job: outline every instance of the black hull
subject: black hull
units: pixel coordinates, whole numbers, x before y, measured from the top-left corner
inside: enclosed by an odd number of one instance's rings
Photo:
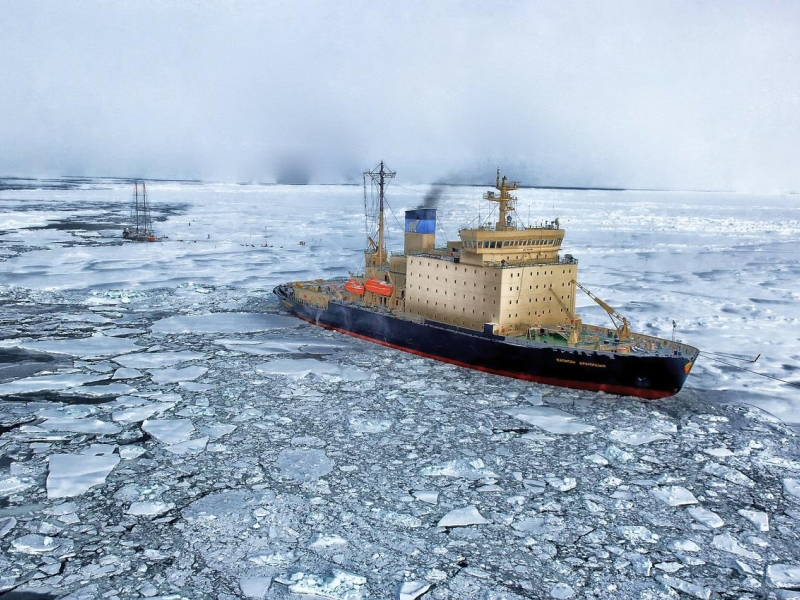
[[[505,337],[473,331],[429,321],[418,323],[366,308],[334,301],[329,302],[327,310],[305,304],[295,299],[288,288],[280,286],[274,290],[287,310],[300,318],[320,326],[419,355],[487,372],[557,386],[653,399],[674,395],[682,388],[692,363],[684,357],[656,356],[641,356],[619,353],[586,351],[542,344],[524,345],[508,341]]]

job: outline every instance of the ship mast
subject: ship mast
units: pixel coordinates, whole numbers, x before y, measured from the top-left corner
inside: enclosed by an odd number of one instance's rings
[[[515,210],[516,197],[511,196],[509,192],[513,191],[518,189],[518,184],[515,182],[509,185],[507,181],[507,177],[503,176],[501,180],[499,167],[496,176],[495,188],[501,193],[498,197],[494,192],[487,192],[484,196],[485,199],[498,203],[499,207],[499,216],[496,225],[496,230],[500,231],[514,229],[511,223],[511,217],[507,213]]]
[[[384,216],[385,188],[387,184],[387,180],[395,177],[397,173],[387,169],[383,161],[381,161],[379,168],[365,173],[379,186],[379,204],[378,227],[377,256],[373,264],[376,266],[383,266],[386,262],[386,253],[384,243]]]

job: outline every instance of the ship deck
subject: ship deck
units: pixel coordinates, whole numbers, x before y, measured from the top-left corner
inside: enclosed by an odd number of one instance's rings
[[[619,340],[615,330],[605,327],[581,323],[577,336],[572,335],[572,326],[552,326],[542,327],[533,325],[500,335],[508,343],[524,346],[543,347],[562,347],[566,349],[605,354],[625,354],[638,356],[682,358],[693,362],[699,353],[698,349],[681,342],[633,332],[628,340]],[[356,307],[407,321],[454,329],[468,335],[485,336],[484,332],[439,322],[395,310],[382,306],[377,306],[352,298],[338,289],[348,278],[298,282],[301,288],[314,291],[326,297],[328,302],[335,302]],[[294,301],[318,307],[320,302],[306,301],[295,295]]]

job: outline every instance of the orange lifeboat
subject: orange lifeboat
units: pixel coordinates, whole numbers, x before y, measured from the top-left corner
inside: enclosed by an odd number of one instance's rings
[[[360,282],[353,280],[349,280],[345,285],[345,290],[351,293],[358,295],[363,295],[365,291],[365,286]]]
[[[369,279],[365,285],[366,291],[382,296],[391,296],[394,287],[390,284],[376,279]]]

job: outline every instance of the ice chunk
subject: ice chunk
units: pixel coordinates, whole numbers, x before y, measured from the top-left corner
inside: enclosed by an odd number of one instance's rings
[[[166,352],[145,352],[114,357],[115,362],[116,362],[124,367],[137,369],[166,367],[192,360],[198,360],[206,358],[206,354],[189,351],[168,351]]]
[[[187,419],[165,419],[161,420],[148,420],[143,422],[142,429],[159,441],[166,444],[173,444],[185,441],[189,439],[195,430],[191,420]]]
[[[20,394],[51,390],[61,390],[73,388],[89,383],[107,380],[107,375],[94,375],[74,373],[60,374],[44,375],[24,378],[2,384],[0,384],[0,395]]]
[[[650,490],[651,494],[663,502],[671,506],[679,506],[699,503],[690,491],[684,487],[674,485],[672,486],[663,486],[654,488]]]
[[[275,463],[278,468],[286,478],[302,482],[316,480],[330,472],[335,465],[334,461],[327,456],[323,450],[315,449],[284,449],[279,454]]]
[[[627,540],[634,543],[646,542],[647,543],[656,543],[660,540],[660,535],[652,533],[647,527],[641,526],[619,526],[617,529],[618,533]]]
[[[282,375],[300,379],[304,378],[310,374],[338,377],[346,381],[356,381],[365,379],[368,375],[363,371],[350,367],[346,367],[331,361],[323,361],[315,359],[277,359],[270,362],[261,364],[256,366],[256,371],[262,373]]]
[[[769,531],[769,518],[767,513],[758,511],[753,511],[744,509],[740,509],[738,513],[747,519],[757,527],[760,531],[765,532]]]
[[[288,582],[288,590],[295,594],[306,594],[336,600],[361,600],[366,597],[362,589],[366,582],[366,578],[356,574],[333,568],[331,575],[326,577],[302,572],[294,573]]]
[[[434,505],[438,503],[439,492],[430,490],[416,490],[412,491],[412,495],[418,500]]]
[[[51,552],[59,546],[53,537],[34,534],[28,534],[16,539],[11,542],[14,549],[20,552],[28,554],[37,554]]]
[[[137,516],[156,517],[169,511],[175,508],[175,504],[158,501],[138,501],[132,503],[126,512],[126,514]]]
[[[201,366],[190,366],[180,369],[164,368],[150,371],[152,381],[159,384],[174,383],[184,381],[191,381],[205,374],[209,369]]]
[[[241,333],[254,332],[295,327],[299,325],[297,319],[278,315],[263,313],[211,313],[206,315],[174,316],[159,320],[152,325],[151,329],[152,333]]]
[[[167,446],[167,450],[172,453],[180,455],[189,454],[194,454],[203,451],[206,447],[209,437],[201,437],[172,444]]]
[[[266,598],[266,595],[271,585],[272,579],[269,577],[248,577],[239,580],[239,586],[242,593],[245,598],[256,600],[262,600]]]
[[[708,462],[703,469],[704,473],[710,474],[721,478],[732,483],[752,488],[755,484],[752,480],[737,470],[714,462]]]
[[[772,584],[777,588],[797,590],[800,586],[800,566],[791,564],[785,564],[778,563],[767,566],[767,577]]]
[[[23,476],[23,477],[12,475],[10,476],[0,476],[0,494],[5,495],[9,495],[26,489],[34,485],[35,480],[30,477]]]
[[[397,593],[397,600],[414,600],[425,594],[430,589],[431,585],[425,582],[419,581],[405,581],[400,586]]]
[[[608,435],[609,438],[614,441],[630,445],[641,445],[653,442],[654,441],[671,439],[669,437],[663,434],[650,431],[636,431],[612,430]]]
[[[112,412],[112,420],[124,424],[130,424],[145,421],[157,413],[161,413],[173,405],[146,403],[142,405]]]
[[[392,421],[388,419],[373,418],[361,416],[350,416],[348,422],[351,429],[356,432],[363,433],[382,433],[388,431],[392,425]]]
[[[688,582],[670,575],[665,574],[657,578],[659,580],[667,586],[685,593],[701,600],[708,600],[711,596],[711,590],[702,586]]]
[[[94,486],[103,484],[107,476],[119,462],[119,456],[112,454],[106,454],[97,456],[66,454],[56,454],[49,457],[49,472],[46,482],[47,494],[49,499],[79,496]]]
[[[127,353],[139,349],[134,340],[114,337],[108,337],[100,333],[87,338],[33,341],[20,343],[20,347],[35,351],[79,356],[86,359],[107,357]]]
[[[314,538],[309,546],[312,549],[324,549],[343,546],[347,544],[347,540],[346,540],[340,536],[333,534],[325,535],[321,534],[317,534]]]
[[[555,598],[561,600],[567,600],[575,597],[576,592],[570,585],[563,583],[559,583],[551,588],[550,593],[550,597]]]
[[[595,428],[569,413],[547,406],[522,406],[504,409],[503,412],[513,417],[538,427],[550,433],[559,434],[578,434],[593,431]]]
[[[565,492],[574,489],[577,485],[577,479],[570,477],[565,477],[563,478],[547,478],[546,480],[548,484],[556,489],[561,492]]]
[[[713,528],[718,528],[724,526],[724,521],[719,516],[719,515],[712,511],[699,506],[687,508],[687,511],[693,518],[704,525]]]
[[[106,435],[112,435],[120,432],[120,428],[111,423],[96,419],[86,419],[78,418],[65,417],[61,418],[50,418],[38,425],[44,429],[52,431],[65,431],[79,433]]]
[[[452,510],[439,520],[438,527],[456,527],[485,524],[489,523],[478,511],[474,504],[466,507]]]
[[[800,480],[792,478],[783,478],[783,484],[786,492],[795,497],[800,499]]]
[[[475,480],[485,478],[497,478],[496,474],[485,467],[483,461],[479,459],[468,461],[464,459],[456,459],[440,465],[427,467],[421,469],[420,474],[424,476],[436,476],[457,477]]]
[[[761,556],[744,548],[730,533],[725,533],[723,534],[714,536],[712,543],[713,546],[721,550],[758,561],[762,560]]]
[[[0,518],[0,539],[6,535],[16,526],[17,522],[16,518],[12,516]]]

